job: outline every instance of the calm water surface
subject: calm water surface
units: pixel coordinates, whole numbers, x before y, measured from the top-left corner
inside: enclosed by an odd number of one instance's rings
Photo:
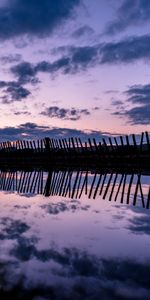
[[[101,194],[94,198],[89,198],[89,194],[94,175],[91,174],[88,183],[88,191],[83,191],[82,195],[75,190],[73,198],[67,194],[66,197],[57,195],[46,197],[37,193],[31,189],[24,193],[15,191],[15,186],[10,186],[10,191],[0,191],[0,299],[6,299],[6,297],[12,299],[33,299],[37,300],[52,299],[111,299],[150,299],[150,210],[142,207],[140,197],[139,196],[135,207],[131,204],[120,204],[120,201],[108,201],[107,196],[104,200]],[[148,193],[150,177],[146,176],[142,176],[142,189],[145,197]],[[136,179],[133,183],[130,198],[134,198],[134,193],[136,186]],[[43,186],[46,179],[46,172],[43,176]],[[93,183],[93,189],[91,194],[94,194],[96,186]],[[124,190],[126,196],[127,194],[127,182]],[[116,183],[115,189],[117,190],[119,183]],[[18,172],[18,179],[21,175]],[[120,189],[119,194],[123,193]]]

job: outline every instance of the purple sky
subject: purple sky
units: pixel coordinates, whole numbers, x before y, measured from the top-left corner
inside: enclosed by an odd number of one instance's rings
[[[120,1],[112,0],[21,0],[1,0],[0,5],[0,60],[1,64],[0,93],[0,133],[1,139],[17,139],[23,137],[37,137],[48,135],[56,136],[66,135],[81,136],[88,132],[95,136],[102,134],[133,133],[139,133],[145,130],[150,131],[150,73],[149,69],[150,53],[150,0],[124,0]]]

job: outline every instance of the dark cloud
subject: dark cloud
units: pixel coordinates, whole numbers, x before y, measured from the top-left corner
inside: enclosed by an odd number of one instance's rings
[[[125,39],[118,42],[114,42],[106,43],[100,48],[100,58],[101,56],[100,63],[103,64],[108,64],[125,63],[129,63],[142,59],[150,59],[150,50],[149,52],[150,46],[150,36],[148,35],[143,35],[145,36],[134,37],[130,37]]]
[[[15,63],[21,61],[22,56],[19,54],[13,54],[15,55],[9,54],[11,55],[5,55],[0,57],[0,60],[2,64],[6,64]]]
[[[123,116],[128,118],[129,122],[134,125],[149,125],[150,123],[150,84],[146,84],[148,85],[135,85],[130,87],[125,93],[127,96],[126,102],[128,102],[135,105],[135,104],[138,105],[129,109],[126,109],[120,106],[120,108],[114,101],[113,104],[117,107],[117,111],[113,114]]]
[[[90,115],[90,112],[86,109],[78,109],[72,108],[70,109],[60,108],[57,106],[52,106],[48,108],[45,111],[41,112],[42,115],[47,116],[51,118],[53,118],[55,117],[60,119],[69,120],[75,121],[80,119],[81,117],[86,115]]]
[[[10,71],[17,77],[17,81],[0,81],[0,88],[3,89],[3,94],[4,94],[1,98],[3,103],[8,103],[16,101],[20,101],[23,99],[27,98],[31,93],[24,85],[27,84],[35,85],[40,82],[39,81],[37,77],[35,76],[36,74],[36,70],[35,72],[33,65],[28,62],[22,62],[10,68]]]
[[[35,298],[50,299],[80,299],[85,300],[102,299],[121,300],[119,299],[133,300],[140,299],[138,300],[149,299],[149,287],[150,265],[148,260],[144,262],[127,259],[103,259],[76,248],[69,248],[57,249],[57,247],[53,247],[46,249],[37,249],[36,244],[33,240],[22,235],[17,243],[10,252],[11,257],[16,259],[19,263],[32,262],[33,259],[36,259],[36,280],[31,280],[29,285],[26,276],[21,276],[23,272],[16,272],[16,266],[11,268],[13,279],[16,278],[15,283],[10,280],[10,276],[8,276],[12,262],[11,259],[8,264],[10,268],[6,268],[6,264],[1,264],[1,286],[0,295],[2,299],[7,298],[24,299],[31,299]],[[51,272],[47,272],[51,279],[50,283],[41,279],[41,262],[43,273],[44,271],[44,266],[51,262],[52,262],[52,268],[49,268]],[[30,281],[30,274],[28,271],[28,278]]]
[[[2,232],[0,232],[0,240],[9,239],[19,239],[20,235],[21,235],[28,231],[30,228],[26,223],[22,222],[19,220],[13,220],[9,218],[2,218],[0,224],[1,224],[5,227],[4,228]]]
[[[14,111],[14,115],[31,115],[31,113],[27,111]]]
[[[84,26],[83,26],[79,28],[73,32],[72,37],[77,38],[79,38],[83,36],[88,36],[94,33],[94,31],[90,26],[86,25]]]
[[[141,104],[149,104],[150,102],[150,84],[145,84],[147,85],[135,85],[131,86],[127,91],[124,92],[126,93],[128,97],[128,101],[132,103]]]
[[[36,75],[40,72],[52,74],[54,74],[58,72],[62,72],[64,74],[73,74],[86,69],[90,66],[95,65],[97,61],[98,50],[98,46],[92,47],[87,46],[85,47],[72,47],[67,48],[68,54],[53,62],[43,61],[36,64],[35,65],[31,63],[27,62],[22,62],[19,64],[11,68],[11,72],[17,77],[18,81],[22,84],[31,83],[33,84],[38,82]]]
[[[84,71],[91,67],[98,65],[107,64],[118,64],[125,63],[123,64],[131,63],[137,60],[144,59],[150,59],[150,50],[149,52],[150,44],[150,36],[146,35],[145,36],[133,37],[127,38],[118,42],[113,42],[90,46],[76,47],[59,47],[58,52],[62,53],[62,57],[54,61],[55,62],[42,61],[34,65],[34,64],[27,62],[22,62],[11,68],[11,72],[16,76],[20,84],[24,84],[29,83],[34,84],[38,83],[37,74],[41,72],[51,74],[51,75],[59,73],[68,74],[75,74],[81,71]],[[57,52],[56,48],[54,52]]]
[[[43,138],[47,136],[54,138],[62,138],[75,137],[79,137],[83,139],[81,140],[87,140],[87,138],[95,138],[101,140],[102,137],[106,137],[112,135],[108,132],[104,132],[96,131],[92,130],[87,132],[85,131],[75,129],[65,128],[61,128],[44,126],[36,125],[38,124],[27,122],[29,123],[22,124],[16,127],[8,127],[0,128],[0,131],[1,141],[8,140],[16,140],[24,138],[27,139],[38,139]],[[25,133],[25,138],[24,136]]]
[[[4,95],[0,97],[2,101],[2,103],[10,103],[16,101],[22,101],[20,100],[25,99],[31,94],[29,90],[23,87],[19,82],[15,81],[0,81],[0,90],[1,88],[4,94]]]
[[[101,108],[96,106],[91,109],[94,111],[101,110],[99,109]]]
[[[115,34],[126,29],[130,26],[140,26],[147,22],[149,22],[150,20],[149,15],[150,17],[150,1],[148,0],[124,0],[118,10],[116,19],[108,24],[105,31],[106,34]]]
[[[144,214],[146,215],[142,214],[144,215],[134,216],[134,218],[130,219],[129,218],[129,223],[130,223],[127,228],[132,232],[132,233],[141,235],[142,234],[146,235],[150,235],[150,221],[149,214]]]
[[[21,63],[17,65],[12,67],[11,70],[12,73],[18,78],[18,82],[21,84],[31,83],[33,84],[38,82],[38,79],[34,76],[36,75],[36,71],[34,67],[33,67],[31,63],[27,62],[21,62]]]
[[[29,35],[33,36],[42,37],[50,34],[59,26],[70,17],[75,7],[80,4],[80,0],[54,0],[56,1],[50,0],[13,0],[15,1],[10,1],[4,6],[0,8],[0,39],[4,40],[23,35]]]
[[[112,103],[114,106],[118,106],[119,107],[123,105],[124,103],[122,101],[118,100],[113,100]]]
[[[68,47],[64,50],[61,51],[68,51],[68,53],[64,56],[63,56],[59,59],[51,63],[45,61],[41,62],[35,66],[36,73],[37,72],[45,72],[53,74],[59,71],[65,74],[71,74],[84,70],[88,67],[95,64],[97,62],[98,54],[98,47],[96,46],[91,47],[89,46],[85,46],[83,47]]]
[[[64,212],[69,211],[73,213],[77,211],[78,210],[87,210],[91,207],[88,205],[86,205],[82,206],[80,202],[76,200],[72,200],[72,201],[65,203],[67,202],[50,203],[51,204],[42,205],[41,208],[45,210],[47,214],[57,215]]]
[[[150,123],[150,103],[149,105],[145,105],[140,107],[135,107],[131,109],[127,110],[123,113],[120,112],[119,115],[123,116],[123,115],[127,117],[128,118],[130,123],[133,125],[149,125]]]

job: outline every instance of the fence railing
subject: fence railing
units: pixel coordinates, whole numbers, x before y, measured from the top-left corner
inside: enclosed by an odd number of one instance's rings
[[[79,199],[85,195],[90,199],[94,199],[100,197],[104,200],[108,198],[108,201],[120,202],[120,203],[136,205],[138,204],[144,208],[150,208],[150,182],[145,184],[144,180],[145,178],[142,174],[136,173],[127,174],[123,173],[103,173],[96,171],[92,174],[91,171],[73,171],[69,170],[59,171],[53,171],[45,172],[40,170],[38,171],[0,171],[0,190],[13,192],[16,191],[21,194],[41,194],[47,197],[52,196],[57,196],[66,197],[74,199]],[[150,178],[150,174],[146,178],[146,183]]]
[[[10,142],[11,141],[1,142],[0,145],[0,152],[14,152],[19,151],[27,152],[25,151],[32,152],[47,152],[58,153],[56,152],[70,153],[72,152],[77,153],[94,152],[109,153],[113,154],[113,153],[122,151],[127,152],[150,152],[150,134],[146,131],[147,132],[142,132],[141,136],[137,138],[137,136],[133,134],[129,136],[128,135],[124,136],[102,138],[100,142],[94,138],[89,138],[84,143],[80,138],[76,137],[74,138],[72,137],[68,139],[64,138],[60,139],[61,138],[57,139],[46,137],[44,139],[30,140],[21,140]]]

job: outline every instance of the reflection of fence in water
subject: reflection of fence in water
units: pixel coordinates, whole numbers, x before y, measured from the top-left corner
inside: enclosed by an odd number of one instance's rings
[[[1,171],[0,176],[0,189],[6,191],[16,191],[20,193],[42,194],[46,196],[53,196],[57,195],[62,197],[79,198],[85,193],[88,198],[92,198],[94,199],[100,196],[104,199],[112,200],[117,201],[128,204],[132,202],[133,205],[136,205],[140,200],[143,207],[149,208],[150,204],[150,187],[144,184],[143,180],[144,176],[140,174],[110,174],[104,173],[102,174],[98,172],[92,173],[89,171],[72,171],[68,170],[66,171],[48,171],[50,172],[36,171],[27,172],[25,171],[5,172]]]
[[[13,172],[5,172],[1,171],[0,176],[0,190],[7,191],[16,191],[19,193],[28,193],[43,194],[43,183],[44,179],[43,175],[43,171],[35,171],[27,172],[23,171],[21,172],[17,171]]]

